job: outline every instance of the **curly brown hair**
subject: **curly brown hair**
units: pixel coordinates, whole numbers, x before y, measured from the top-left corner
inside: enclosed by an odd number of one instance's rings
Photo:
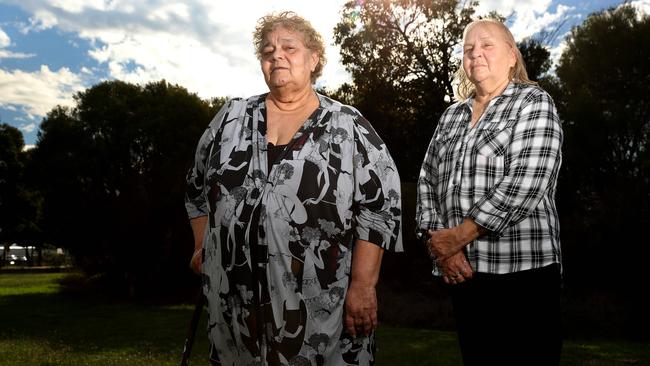
[[[253,40],[258,60],[262,59],[262,51],[266,37],[271,32],[280,27],[302,35],[304,46],[311,51],[317,53],[319,57],[319,61],[311,75],[311,82],[315,83],[316,79],[321,76],[323,68],[326,63],[325,48],[323,40],[321,36],[313,27],[310,22],[299,16],[295,12],[289,11],[285,11],[278,14],[272,13],[262,17],[258,20],[257,25],[253,34]]]

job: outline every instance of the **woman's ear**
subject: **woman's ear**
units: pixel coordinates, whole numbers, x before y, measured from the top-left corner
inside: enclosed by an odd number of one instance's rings
[[[311,52],[311,57],[310,55],[311,61],[311,69],[310,67],[311,72],[314,72],[316,67],[317,67],[320,57],[318,52]]]
[[[509,57],[510,67],[513,68],[514,68],[516,64],[517,60],[516,51],[517,50],[511,47],[510,50],[510,59]]]

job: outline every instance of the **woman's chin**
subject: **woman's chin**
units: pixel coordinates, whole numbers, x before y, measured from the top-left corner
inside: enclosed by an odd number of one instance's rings
[[[288,79],[284,78],[280,78],[276,79],[272,79],[270,83],[270,87],[272,87],[277,88],[287,86],[289,83]]]

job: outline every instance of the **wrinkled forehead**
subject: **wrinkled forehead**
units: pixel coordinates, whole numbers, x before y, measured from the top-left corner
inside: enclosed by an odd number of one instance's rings
[[[264,36],[264,40],[263,44],[265,45],[279,41],[283,43],[294,43],[298,42],[304,44],[304,36],[299,32],[293,30],[282,24],[277,24],[267,32]]]
[[[502,27],[492,22],[478,22],[469,25],[465,30],[463,38],[463,42],[464,44],[473,39],[477,36],[480,38],[489,38],[501,40],[507,42],[507,35]]]

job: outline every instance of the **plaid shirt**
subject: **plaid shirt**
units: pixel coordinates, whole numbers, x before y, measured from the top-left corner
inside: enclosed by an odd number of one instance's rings
[[[464,250],[475,272],[499,274],[538,268],[561,261],[559,223],[554,199],[558,174],[561,163],[561,147],[563,135],[559,119],[552,98],[537,86],[511,83],[501,95],[491,100],[475,127],[470,129],[472,98],[452,105],[442,115],[424,160],[418,182],[418,203],[416,215],[419,228],[437,230],[457,226],[466,218],[471,218],[479,225],[489,230],[487,234],[468,244]],[[434,263],[434,275],[442,274]]]

